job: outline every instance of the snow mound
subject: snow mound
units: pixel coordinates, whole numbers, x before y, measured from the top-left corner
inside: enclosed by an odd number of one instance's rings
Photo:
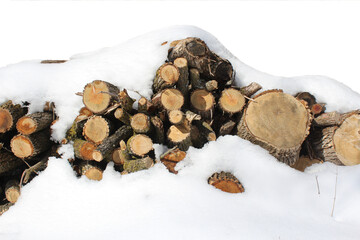
[[[170,174],[161,163],[148,170],[122,176],[109,165],[105,171],[102,182],[93,182],[85,178],[77,179],[66,159],[73,154],[69,144],[62,147],[63,159],[51,158],[47,169],[22,189],[22,194],[18,202],[0,218],[0,239],[202,239],[358,239],[360,232],[360,186],[360,166],[340,167],[327,163],[311,166],[305,173],[299,172],[279,162],[263,149],[235,136],[226,136],[208,144],[202,149],[189,148],[187,158],[178,165],[179,175]],[[360,108],[360,95],[337,81],[322,76],[308,76],[288,78],[271,76],[256,70],[239,61],[210,34],[198,28],[189,26],[176,26],[143,35],[115,47],[73,56],[68,62],[61,64],[42,64],[38,61],[28,61],[0,68],[0,87],[5,94],[0,97],[0,102],[11,99],[17,102],[30,101],[32,112],[42,109],[43,101],[54,101],[60,119],[54,127],[53,138],[61,140],[82,106],[81,98],[74,93],[81,92],[86,83],[99,79],[111,82],[121,88],[131,89],[134,96],[139,93],[147,97],[151,95],[151,85],[156,69],[165,61],[170,41],[192,36],[202,38],[214,52],[230,60],[236,72],[236,83],[243,86],[255,81],[267,89],[279,88],[291,94],[301,91],[310,91],[321,102],[326,102],[328,111],[344,112]],[[245,186],[244,194],[227,194],[207,185],[207,179],[214,171],[231,171]],[[334,217],[331,217],[334,197],[336,174],[338,179]],[[158,154],[163,148],[157,145]]]

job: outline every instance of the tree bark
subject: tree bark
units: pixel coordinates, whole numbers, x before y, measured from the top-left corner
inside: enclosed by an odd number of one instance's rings
[[[190,146],[192,145],[191,138],[190,130],[180,125],[172,125],[169,129],[167,133],[168,143],[170,147],[173,146],[178,146],[180,150],[185,151],[187,151]]]
[[[123,108],[120,107],[116,109],[114,113],[115,118],[119,120],[126,125],[130,125],[130,123],[131,115],[126,112]]]
[[[80,139],[75,139],[73,144],[74,152],[75,157],[76,157],[83,160],[93,160],[93,156],[92,155],[95,149],[96,149],[96,145],[90,142]]]
[[[228,172],[222,172],[224,171],[218,173],[214,173],[208,180],[208,183],[216,188],[221,190],[222,191],[230,193],[241,193],[245,191],[245,190],[243,186],[237,178],[232,174]]]
[[[129,126],[124,125],[115,132],[114,134],[107,138],[94,150],[92,155],[94,160],[99,162],[103,160],[104,159],[110,159],[111,156],[110,156],[114,148],[119,144],[120,140],[124,140],[130,137],[132,133],[131,127]]]
[[[247,86],[240,88],[240,92],[245,96],[249,97],[249,98],[263,88],[262,87],[262,86],[255,82],[253,82],[251,83]]]
[[[154,142],[156,143],[163,144],[165,143],[165,137],[164,128],[162,120],[158,117],[156,116],[150,117],[152,125],[154,126],[155,132]]]
[[[11,203],[16,203],[20,195],[20,185],[18,180],[11,180],[7,182],[5,186],[5,195],[7,200]]]
[[[38,113],[29,114],[22,117],[17,121],[16,127],[18,132],[24,135],[29,135],[33,133],[38,132],[46,128],[50,127],[50,126],[54,119],[53,118],[53,114],[50,112],[36,112]]]
[[[154,162],[152,158],[148,157],[144,157],[144,158],[132,160],[125,161],[123,165],[124,172],[129,173],[135,172],[148,169],[154,165]]]
[[[180,76],[180,72],[178,68],[174,65],[171,63],[166,63],[161,66],[157,70],[155,78],[153,82],[153,92],[156,93],[166,88],[170,88],[174,86],[177,82],[178,81]]]
[[[22,159],[16,157],[14,154],[7,151],[3,149],[0,149],[0,175],[2,175],[2,174],[17,168],[18,167],[24,164],[23,160],[20,160]]]
[[[4,213],[9,210],[10,207],[14,205],[13,203],[5,203],[7,204],[0,205],[0,216]]]
[[[188,98],[189,86],[189,72],[187,60],[184,58],[178,58],[174,60],[174,65],[178,68],[179,72],[180,73],[179,78],[176,84],[176,88],[180,90],[185,99],[185,103]],[[186,102],[185,106],[187,104]]]
[[[220,127],[219,132],[219,136],[223,136],[231,134],[231,133],[236,125],[236,123],[234,121],[230,120],[228,121]]]
[[[133,112],[133,105],[135,101],[135,99],[131,98],[128,93],[126,89],[123,89],[119,94],[119,101],[121,106],[126,112],[131,113]]]
[[[296,162],[299,157],[301,146],[303,142],[309,133],[312,116],[309,109],[297,99],[288,94],[283,93],[281,90],[271,90],[262,93],[254,97],[254,101],[250,101],[242,116],[237,128],[238,136],[245,139],[266,149],[271,154],[280,161],[285,163],[291,166]]]

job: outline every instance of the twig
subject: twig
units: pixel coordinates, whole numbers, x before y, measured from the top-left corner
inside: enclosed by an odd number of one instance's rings
[[[318,195],[320,195],[320,191],[318,179],[318,176],[317,175],[315,176],[316,180],[318,192]]]
[[[331,217],[333,217],[334,210],[335,206],[336,196],[337,190],[337,186],[338,172],[338,167],[336,167],[336,177],[335,188],[334,197],[333,206],[332,208]]]

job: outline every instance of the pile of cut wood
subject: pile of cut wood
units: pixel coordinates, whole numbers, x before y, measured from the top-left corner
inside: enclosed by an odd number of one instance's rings
[[[10,206],[15,203],[20,195],[20,190],[21,186],[28,183],[37,173],[37,171],[43,170],[46,166],[47,161],[52,151],[52,147],[55,145],[50,139],[51,132],[50,127],[56,119],[54,112],[54,103],[46,103],[43,112],[38,112],[26,115],[28,103],[24,103],[22,107],[20,104],[13,104],[12,101],[8,101],[0,106],[0,201],[2,205],[0,207],[0,216]]]
[[[101,180],[103,171],[109,162],[114,162],[116,170],[126,174],[146,169],[161,161],[171,172],[176,174],[176,164],[185,158],[188,147],[202,148],[207,142],[216,140],[219,136],[236,135],[268,150],[271,155],[290,166],[302,171],[308,166],[316,162],[329,161],[339,165],[352,165],[360,163],[360,111],[354,111],[343,114],[335,112],[325,113],[325,103],[317,103],[314,96],[307,92],[301,92],[293,96],[278,89],[265,91],[254,96],[262,87],[254,82],[247,86],[234,86],[235,73],[230,62],[211,51],[202,39],[193,38],[171,42],[167,61],[156,70],[153,82],[153,95],[150,100],[142,96],[138,101],[130,97],[126,89],[121,90],[109,82],[97,80],[87,84],[82,93],[77,93],[83,97],[84,106],[68,131],[62,143],[69,143],[73,145],[75,158],[69,160],[78,175],[84,175],[93,180]],[[49,149],[50,145],[48,128],[54,119],[51,113],[38,113],[20,119],[26,112],[12,116],[11,125],[3,132],[11,132],[12,126],[17,123],[20,134],[14,137],[14,132],[10,137],[0,136],[5,146],[11,147],[13,154],[5,149],[1,150],[0,168],[14,175],[17,170],[15,165],[8,165],[9,159],[22,165],[24,160],[32,160],[37,155]],[[228,172],[218,172],[209,177],[208,183],[224,191],[234,193],[243,192],[244,188],[236,177]],[[170,150],[161,155],[159,160],[155,159],[153,143],[165,144]],[[5,104],[1,109],[7,109]],[[8,144],[6,139],[12,139]]]

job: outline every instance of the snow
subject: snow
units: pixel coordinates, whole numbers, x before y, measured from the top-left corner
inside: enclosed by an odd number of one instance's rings
[[[157,164],[151,169],[123,176],[114,171],[110,163],[105,171],[103,180],[98,182],[76,177],[66,159],[72,155],[72,148],[69,144],[62,147],[63,155],[62,159],[51,158],[47,169],[22,189],[22,193],[18,202],[0,218],[0,239],[185,239],[358,239],[360,232],[360,166],[338,167],[329,163],[314,165],[301,173],[279,162],[263,149],[235,136],[226,136],[208,144],[202,149],[189,148],[186,159],[178,164],[179,175],[170,174],[162,164]],[[359,108],[360,95],[337,81],[321,76],[307,76],[288,78],[273,76],[258,71],[241,62],[210,34],[198,28],[190,26],[176,26],[139,36],[117,46],[89,53],[75,55],[67,63],[55,65],[39,64],[40,60],[28,61],[0,68],[0,88],[7,94],[0,96],[0,102],[10,99],[31,102],[31,111],[40,110],[44,101],[54,101],[60,120],[54,127],[53,138],[60,141],[82,105],[81,98],[73,93],[81,92],[85,84],[96,79],[104,80],[131,91],[132,96],[144,95],[148,98],[151,94],[151,82],[157,67],[165,61],[170,41],[192,36],[201,37],[213,51],[230,60],[236,71],[236,82],[240,87],[255,81],[266,89],[279,88],[291,94],[301,91],[310,91],[321,102],[326,102],[328,111],[337,110],[343,112]],[[227,194],[207,185],[207,178],[217,171],[231,171],[245,186],[244,194]],[[331,216],[335,192],[336,174],[338,179],[334,216]],[[157,144],[155,148],[157,156],[167,149]],[[320,195],[318,191],[316,178],[318,179]]]

